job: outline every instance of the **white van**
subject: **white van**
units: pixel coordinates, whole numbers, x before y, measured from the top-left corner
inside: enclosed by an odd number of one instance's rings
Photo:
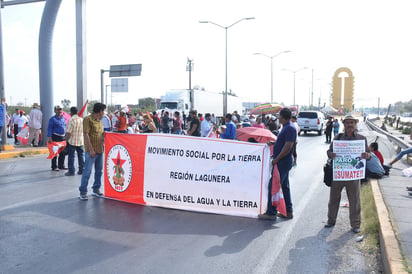
[[[300,130],[299,134],[303,131],[305,135],[309,131],[317,131],[318,135],[322,135],[323,132],[325,127],[326,122],[325,120],[325,116],[322,112],[316,111],[301,111],[300,113],[299,111],[297,118],[297,122],[300,128]]]

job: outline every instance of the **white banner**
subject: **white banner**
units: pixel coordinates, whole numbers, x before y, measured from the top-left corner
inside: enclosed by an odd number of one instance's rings
[[[205,139],[201,138],[169,137],[162,135],[150,135],[147,140],[145,163],[144,186],[144,200],[148,205],[152,205],[207,212],[254,217],[266,210],[267,196],[267,184],[269,180],[270,169],[269,148],[265,145],[231,141]]]

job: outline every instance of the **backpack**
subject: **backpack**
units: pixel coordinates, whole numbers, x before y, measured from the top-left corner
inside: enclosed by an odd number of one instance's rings
[[[333,162],[332,160],[328,158],[327,161],[323,167],[324,176],[323,181],[324,182],[326,186],[330,187],[332,183],[333,179]],[[337,140],[339,140],[343,134],[344,133],[339,133],[336,139]]]
[[[333,180],[333,164],[331,159],[328,159],[323,168],[324,174],[323,182],[324,182],[326,186],[330,187]]]

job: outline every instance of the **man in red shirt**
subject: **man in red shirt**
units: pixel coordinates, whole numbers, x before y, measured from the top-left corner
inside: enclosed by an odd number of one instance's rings
[[[120,111],[120,116],[117,116],[119,122],[118,125],[117,132],[122,133],[127,133],[127,120],[125,116],[125,112],[124,111]]]

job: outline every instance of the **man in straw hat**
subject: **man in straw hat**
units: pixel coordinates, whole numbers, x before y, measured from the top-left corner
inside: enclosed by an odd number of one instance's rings
[[[360,179],[355,180],[341,181],[333,181],[330,188],[330,196],[328,206],[328,220],[325,227],[329,228],[335,225],[340,204],[341,194],[343,188],[346,188],[347,195],[349,200],[349,214],[351,229],[353,233],[360,233],[361,215],[360,190]],[[353,141],[356,140],[364,140],[365,144],[365,152],[361,153],[361,158],[368,160],[371,158],[366,138],[357,132],[357,127],[358,119],[355,119],[353,116],[349,115],[343,118],[344,132],[335,136],[327,152],[328,157],[333,160],[337,155],[333,151],[333,142],[337,140]]]
[[[42,113],[40,109],[40,107],[38,103],[34,103],[32,107],[32,109],[29,116],[30,116],[29,123],[28,122],[29,130],[29,138],[28,143],[30,146],[33,142],[33,146],[36,147],[38,146],[39,142],[40,131],[42,126]]]

